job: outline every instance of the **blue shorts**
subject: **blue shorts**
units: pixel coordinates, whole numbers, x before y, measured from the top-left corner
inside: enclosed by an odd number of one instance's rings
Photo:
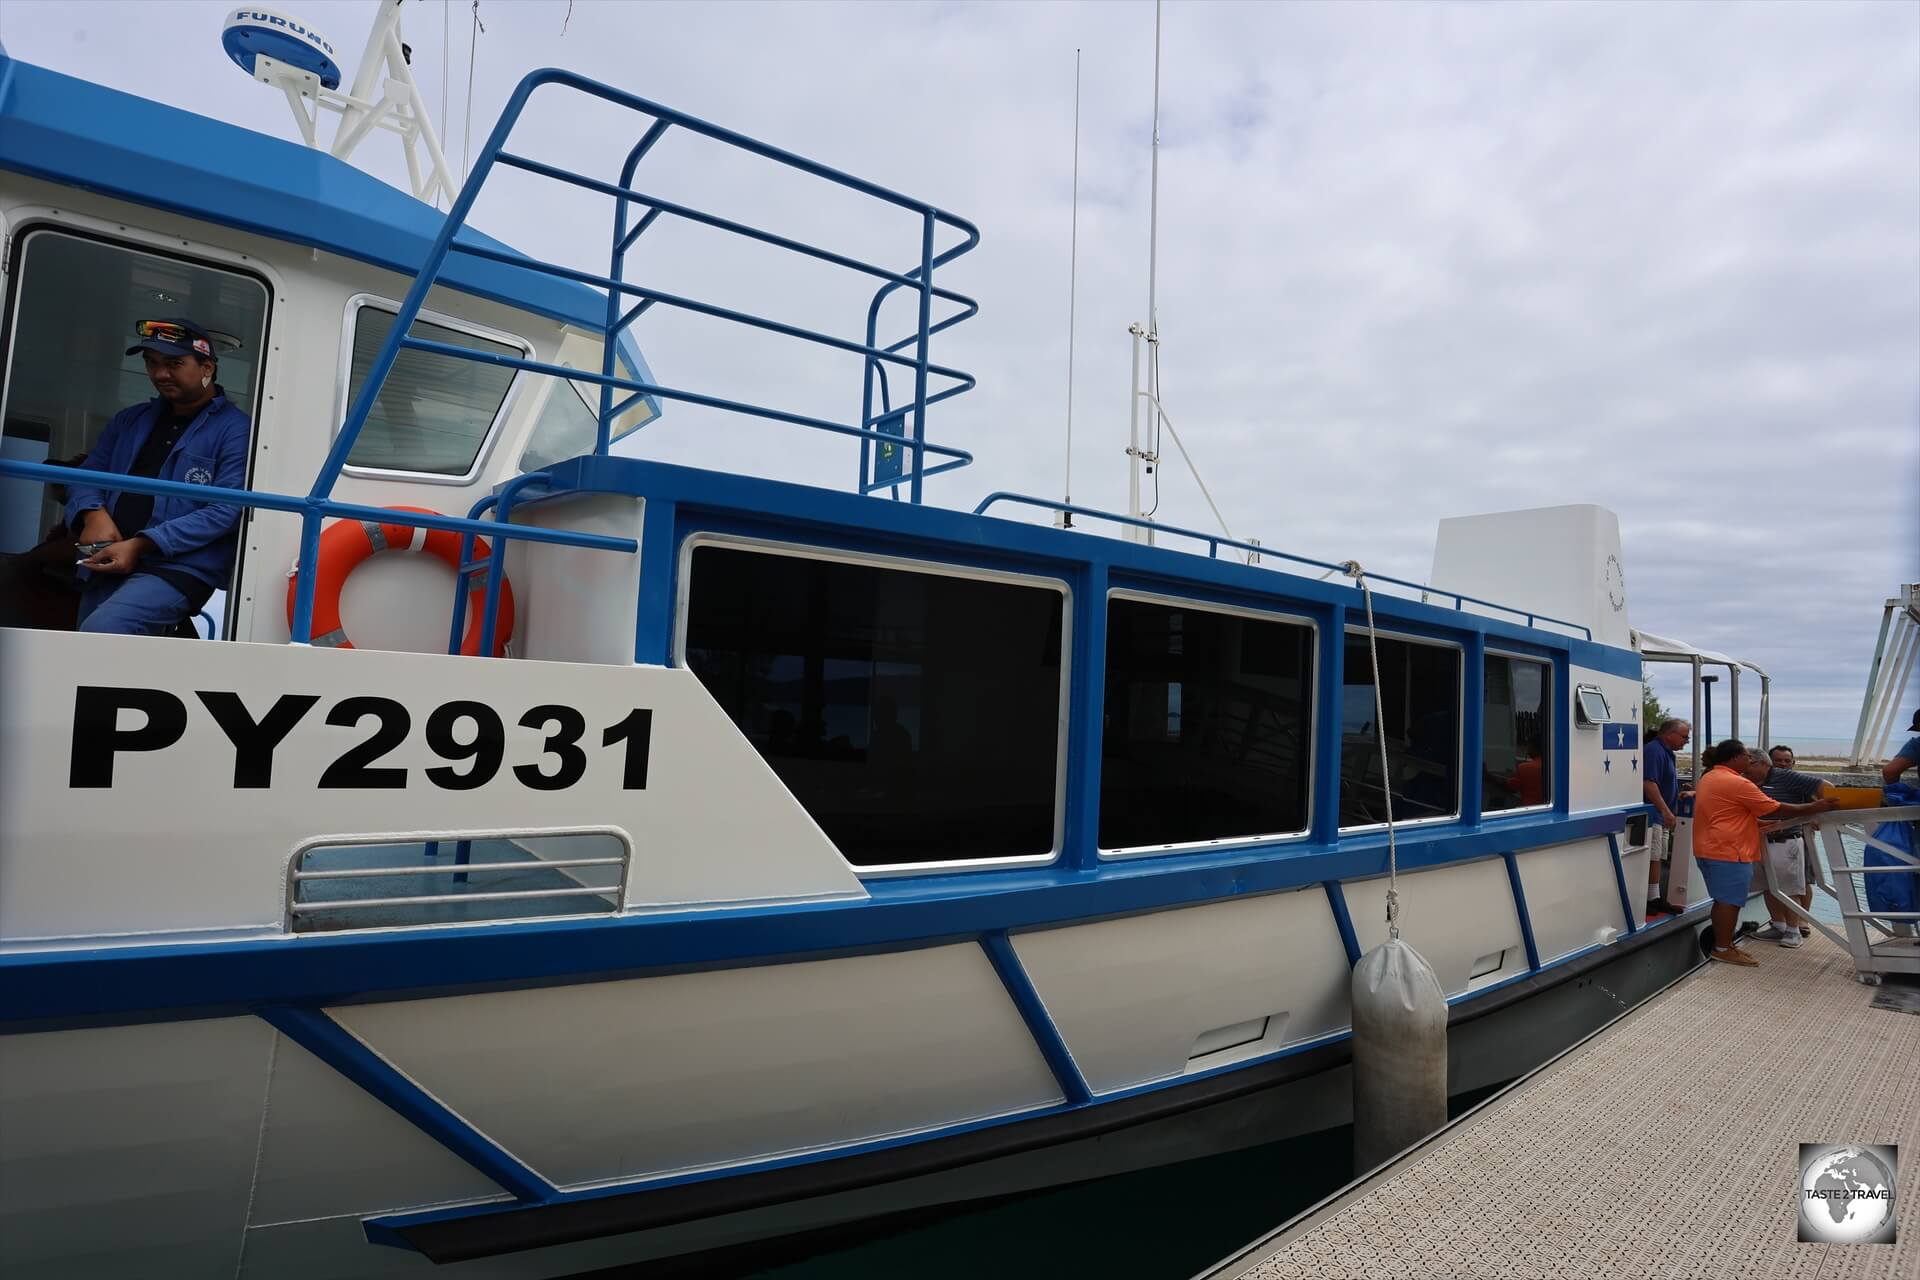
[[[1700,869],[1711,898],[1717,903],[1743,907],[1748,898],[1754,864],[1748,862],[1697,857],[1696,862]]]

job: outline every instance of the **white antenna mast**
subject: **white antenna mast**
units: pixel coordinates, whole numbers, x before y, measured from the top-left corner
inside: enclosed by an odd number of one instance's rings
[[[1070,229],[1069,341],[1067,358],[1066,447],[1064,504],[1071,507],[1073,383],[1077,302],[1077,182],[1079,150],[1079,124],[1081,65],[1081,50],[1077,48],[1075,65],[1071,219]],[[1072,516],[1070,511],[1061,510],[1058,527],[1072,528]]]
[[[341,74],[333,46],[313,28],[285,15],[250,6],[231,13],[223,29],[222,44],[231,59],[257,81],[283,90],[306,144],[319,149],[318,124],[322,109],[341,115],[329,153],[344,161],[377,128],[400,135],[413,196],[427,203],[453,198],[458,188],[447,165],[426,104],[410,71],[410,50],[400,39],[400,0],[382,0],[349,92],[339,92]],[[415,144],[425,152],[425,166]]]
[[[1154,61],[1150,196],[1149,286],[1147,323],[1150,342],[1157,344],[1157,228],[1158,156],[1160,145],[1160,120],[1161,0],[1155,0],[1155,56]],[[1149,372],[1149,391],[1158,396],[1157,359]]]
[[[1157,280],[1157,217],[1161,35],[1161,0],[1155,0],[1153,99],[1148,314],[1145,330],[1138,323],[1129,327],[1133,340],[1132,379],[1130,402],[1129,485],[1129,515],[1138,520],[1148,517],[1141,504],[1141,468],[1143,463],[1150,474],[1157,461],[1155,453],[1140,448],[1139,413],[1141,394],[1139,377],[1140,345],[1143,337],[1149,347],[1149,380],[1147,394],[1157,422],[1159,414],[1157,356],[1158,345],[1156,292]],[[1152,543],[1152,530],[1129,525],[1126,536],[1131,540]]]
[[[1156,0],[1148,298],[1146,328],[1137,323],[1128,328],[1133,340],[1129,458],[1129,515],[1138,520],[1150,520],[1158,507],[1158,478],[1155,482],[1156,498],[1152,512],[1141,507],[1141,469],[1152,475],[1160,465],[1159,441],[1162,431],[1172,438],[1223,533],[1232,538],[1232,533],[1165,411],[1161,398],[1158,359],[1157,290],[1158,158],[1160,143],[1159,97],[1160,93],[1161,32],[1161,0]],[[1151,413],[1150,423],[1151,443],[1143,450],[1140,437],[1140,403],[1146,399]],[[1153,544],[1153,529],[1131,524],[1125,532],[1128,539]],[[1140,385],[1141,345],[1144,339],[1148,355],[1148,384],[1143,392]],[[1258,551],[1248,552],[1248,563],[1259,563]]]

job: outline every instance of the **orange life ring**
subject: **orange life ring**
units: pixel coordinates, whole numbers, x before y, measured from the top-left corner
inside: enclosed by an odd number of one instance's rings
[[[383,550],[427,551],[459,572],[461,535],[447,530],[426,530],[410,524],[341,519],[326,527],[319,540],[311,632],[313,645],[353,649],[343,627],[339,609],[346,579],[359,564]],[[468,623],[460,652],[472,656],[479,652],[486,592],[485,575],[472,574],[468,603]],[[493,656],[502,656],[513,631],[515,616],[514,596],[510,582],[503,576]],[[286,608],[290,628],[295,612],[298,584],[297,574],[289,583]],[[474,561],[482,564],[491,556],[487,541],[475,538]],[[433,515],[441,514],[424,508],[393,506],[384,510]]]

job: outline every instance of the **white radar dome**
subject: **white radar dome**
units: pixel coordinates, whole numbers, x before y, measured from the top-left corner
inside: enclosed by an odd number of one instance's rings
[[[316,31],[295,19],[263,8],[243,7],[232,12],[223,26],[222,45],[231,60],[250,75],[255,74],[256,60],[262,55],[315,76],[326,90],[338,89],[341,73],[332,45]]]

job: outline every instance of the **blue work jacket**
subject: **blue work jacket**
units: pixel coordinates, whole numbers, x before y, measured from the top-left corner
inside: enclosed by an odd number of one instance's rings
[[[233,565],[242,508],[232,504],[204,502],[168,495],[155,495],[152,518],[143,532],[157,548],[142,558],[135,572],[157,568],[184,571],[218,588],[225,587]],[[158,479],[245,489],[251,420],[222,394],[217,394],[182,433],[160,468]],[[111,419],[83,464],[83,471],[126,475],[151,431],[168,408],[162,399],[124,408]],[[65,513],[70,528],[89,508],[111,509],[118,490],[79,476],[70,484]],[[89,570],[80,569],[83,578],[92,576]]]

